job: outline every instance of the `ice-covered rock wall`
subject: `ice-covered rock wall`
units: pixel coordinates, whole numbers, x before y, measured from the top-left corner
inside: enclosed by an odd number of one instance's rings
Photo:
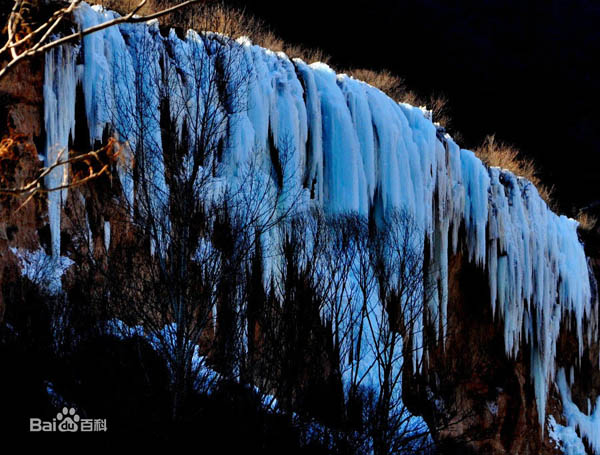
[[[146,135],[160,145],[160,128],[151,114],[159,110],[159,96],[147,98],[138,111],[125,108],[136,104],[136,92],[160,92],[160,83],[149,75],[160,72],[161,58],[177,68],[180,91],[177,104],[188,109],[198,91],[207,90],[198,72],[214,69],[212,45],[234,46],[237,51],[235,63],[248,76],[235,92],[245,100],[245,108],[229,113],[223,108],[214,112],[227,118],[227,128],[216,133],[226,140],[221,175],[234,180],[237,169],[258,156],[262,166],[274,166],[272,148],[286,155],[280,162],[289,172],[285,184],[301,195],[298,199],[305,208],[315,204],[332,213],[353,212],[366,215],[373,210],[382,215],[394,209],[406,210],[413,218],[429,250],[437,290],[426,305],[430,314],[441,318],[440,340],[444,337],[448,300],[448,257],[463,243],[471,260],[488,272],[491,304],[503,322],[506,355],[514,356],[525,346],[531,350],[531,368],[541,424],[545,421],[546,396],[555,376],[556,342],[562,322],[568,320],[578,334],[580,351],[586,339],[597,335],[597,309],[592,295],[587,261],[573,220],[552,212],[529,181],[497,168],[487,168],[471,151],[463,150],[431,121],[428,111],[397,102],[375,88],[345,75],[338,75],[323,63],[308,64],[251,44],[248,40],[208,40],[190,31],[183,40],[174,33],[161,34],[156,23],[116,26],[85,37],[80,47],[54,50],[46,56],[45,105],[48,163],[56,157],[57,150],[66,147],[75,122],[75,85],[82,83],[91,142],[101,138],[105,125],[110,123],[134,150],[137,141],[150,139],[127,134],[131,122],[146,118]],[[83,4],[74,15],[79,27],[88,27],[112,18],[114,13]],[[49,199],[53,252],[58,256],[60,245],[60,206],[63,195],[57,193]],[[164,165],[158,155],[151,174],[157,187],[165,188]],[[416,325],[415,365],[423,358],[420,327]],[[129,198],[133,197],[132,183],[126,172],[121,173],[122,184]],[[277,186],[275,173],[265,172],[265,182]],[[49,185],[58,182],[61,176],[49,175]],[[189,59],[205,62],[199,70]],[[463,226],[466,238],[458,238]]]

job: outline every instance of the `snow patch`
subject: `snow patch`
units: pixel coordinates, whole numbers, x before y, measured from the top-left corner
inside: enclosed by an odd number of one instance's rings
[[[67,269],[74,263],[71,259],[61,256],[48,256],[42,248],[32,251],[24,250],[11,247],[10,250],[18,259],[21,267],[21,275],[28,278],[32,282],[45,289],[53,295],[59,294],[62,289],[62,277]]]
[[[584,455],[586,454],[584,445],[574,429],[569,426],[563,426],[557,423],[552,415],[549,415],[549,438],[555,442],[555,447],[565,455]]]

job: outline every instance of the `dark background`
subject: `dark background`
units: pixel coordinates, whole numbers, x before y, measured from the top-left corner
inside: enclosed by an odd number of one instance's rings
[[[597,177],[596,157],[599,151],[597,96],[599,85],[595,65],[600,55],[600,1],[584,0],[478,0],[451,1],[435,0],[374,0],[358,2],[318,0],[289,1],[261,0],[247,1],[229,0],[266,21],[286,41],[322,49],[332,56],[332,62],[337,68],[360,67],[391,70],[406,80],[408,87],[422,95],[443,94],[448,98],[451,130],[461,134],[463,147],[472,148],[480,144],[487,134],[496,134],[497,139],[514,145],[537,162],[545,183],[556,186],[556,197],[562,209],[569,214],[600,199]]]

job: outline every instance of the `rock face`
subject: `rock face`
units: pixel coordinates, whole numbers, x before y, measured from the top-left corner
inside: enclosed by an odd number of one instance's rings
[[[450,262],[450,275],[448,333],[444,346],[435,346],[430,353],[429,362],[421,374],[408,371],[405,376],[404,399],[412,411],[423,416],[434,431],[435,437],[448,452],[498,454],[511,453],[528,454],[539,453],[542,447],[542,439],[536,411],[533,390],[523,350],[516,362],[507,359],[504,349],[504,340],[502,330],[494,321],[488,299],[489,291],[484,273],[464,259],[464,255],[456,254]]]
[[[43,163],[39,158],[37,146],[43,134],[43,64],[40,59],[26,61],[17,67],[0,81],[0,138],[5,146],[0,153],[0,171],[2,175],[0,186],[7,188],[17,188],[31,182],[37,175]],[[14,256],[8,247],[15,246],[36,250],[48,234],[46,227],[47,213],[44,194],[40,194],[27,204],[23,205],[25,198],[0,195],[0,284],[10,279],[12,273],[16,273]],[[4,310],[2,292],[0,292],[0,321]]]
[[[403,399],[411,411],[424,417],[443,453],[488,454],[547,454],[562,453],[551,437],[548,424],[542,431],[536,407],[534,390],[531,378],[531,362],[527,350],[523,349],[515,360],[507,358],[504,348],[503,328],[492,314],[488,296],[489,291],[484,272],[466,260],[462,254],[457,254],[450,260],[448,336],[443,346],[432,346],[428,362],[421,373],[406,370],[404,377]],[[574,369],[575,379],[572,389],[573,400],[583,411],[588,407],[587,399],[594,403],[600,389],[598,342],[584,349],[580,367]],[[557,349],[557,365],[564,367],[577,364],[578,343],[575,333],[566,326],[562,330]],[[559,392],[553,388],[549,393],[546,409],[546,416],[552,415],[558,423],[565,424]],[[593,453],[590,447],[585,446],[589,453]]]

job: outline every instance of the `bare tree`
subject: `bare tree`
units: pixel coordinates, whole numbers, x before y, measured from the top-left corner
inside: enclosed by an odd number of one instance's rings
[[[424,305],[429,296],[426,266],[423,255],[423,235],[408,213],[401,211],[391,211],[378,223],[356,215],[337,216],[329,221],[329,228],[334,239],[328,238],[331,251],[327,276],[334,295],[343,289],[343,297],[335,306],[345,328],[334,336],[346,341],[340,343],[339,359],[346,388],[346,403],[347,423],[344,442],[356,451],[373,451],[377,453],[419,452],[429,447],[428,429],[423,420],[410,413],[402,400],[402,378],[407,364],[411,369],[415,358],[420,366],[421,359],[416,357],[423,348],[423,325],[426,320]]]
[[[108,298],[114,315],[126,322],[125,333],[139,325],[167,360],[172,373],[173,417],[179,418],[186,395],[209,365],[227,380],[238,380],[243,373],[248,346],[247,304],[244,298],[244,277],[251,255],[260,239],[269,237],[276,226],[292,212],[300,190],[292,185],[286,162],[292,152],[283,142],[274,153],[283,172],[274,184],[270,165],[261,161],[256,145],[244,151],[246,158],[236,163],[236,177],[228,176],[227,162],[232,162],[231,131],[238,127],[239,118],[248,108],[245,95],[251,72],[239,60],[245,55],[239,44],[223,35],[209,33],[191,34],[185,39],[156,40],[150,33],[131,41],[131,63],[116,61],[117,72],[133,68],[133,80],[125,86],[115,80],[113,90],[119,102],[109,106],[114,118],[108,128],[128,149],[123,153],[130,156],[119,168],[120,179],[114,181],[116,204],[109,218],[115,227],[130,234],[129,239],[121,239],[121,248],[115,251],[95,240],[73,242],[81,258],[77,264],[87,264],[99,278],[99,288],[108,287],[92,298],[101,301]],[[103,226],[104,214],[91,223],[92,215],[84,211],[74,215],[75,231],[97,238],[103,229],[89,225]]]
[[[278,398],[284,409],[294,410],[306,419],[308,443],[315,438],[332,448],[362,452],[389,453],[426,451],[430,446],[429,432],[423,420],[410,413],[402,401],[402,376],[406,366],[412,368],[413,358],[423,346],[424,304],[427,298],[422,237],[409,215],[395,211],[378,227],[356,214],[332,216],[313,211],[300,214],[281,226],[280,255],[274,259],[279,265],[268,287],[254,275],[256,307],[251,313],[253,322],[257,327],[253,334],[256,354],[251,357],[261,363],[255,373],[263,387]],[[310,424],[315,415],[324,426]],[[263,275],[259,262],[254,274]],[[340,395],[343,381],[346,387],[344,397]]]

